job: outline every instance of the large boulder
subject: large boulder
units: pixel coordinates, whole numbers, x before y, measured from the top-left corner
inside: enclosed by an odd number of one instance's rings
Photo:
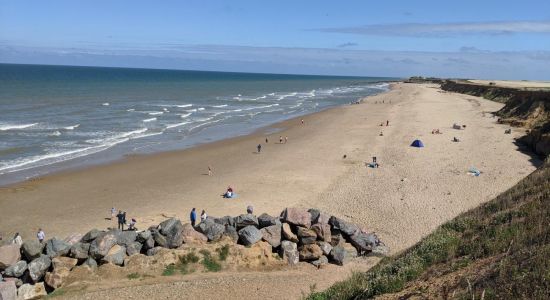
[[[235,220],[233,217],[229,216],[225,216],[223,217],[214,219],[214,222],[225,226],[230,226],[235,227]]]
[[[65,279],[70,275],[70,270],[66,268],[55,268],[53,272],[47,272],[45,276],[45,280],[46,284],[52,288],[56,289],[62,287],[63,284]]]
[[[379,242],[379,241],[376,235],[372,233],[366,233],[361,231],[357,231],[355,234],[349,237],[350,241],[352,244],[358,251],[361,254],[372,251],[373,248],[376,247]]]
[[[167,248],[168,246],[168,242],[165,236],[160,233],[162,232],[158,231],[153,231],[152,233],[155,244],[161,247]]]
[[[311,264],[312,264],[318,268],[320,268],[325,265],[328,264],[329,260],[328,259],[325,255],[322,255],[319,259],[312,261]]]
[[[322,250],[324,255],[328,256],[330,253],[333,247],[332,246],[330,243],[322,241],[318,241],[317,244],[321,249]]]
[[[16,285],[14,281],[12,281],[2,282],[0,279],[0,299],[5,300],[15,300],[17,296],[17,289]]]
[[[47,293],[43,282],[41,282],[33,285],[29,284],[23,284],[17,291],[18,296],[17,300],[29,300],[40,299],[48,295],[47,294]]]
[[[5,269],[4,273],[6,276],[15,277],[21,277],[27,269],[27,262],[23,260],[21,260]]]
[[[63,241],[72,246],[73,245],[78,242],[82,239],[83,235],[79,233],[74,233],[72,234],[71,234],[64,239],[65,240]]]
[[[299,253],[297,249],[297,244],[293,242],[285,240],[281,242],[279,253],[283,260],[289,264],[290,265],[296,265],[299,261]]]
[[[330,216],[324,213],[319,210],[315,209],[312,208],[307,211],[311,214],[311,224],[328,224],[330,217]]]
[[[49,239],[46,243],[45,249],[47,255],[51,258],[59,256],[65,256],[69,253],[71,246],[71,245],[64,241],[55,237],[51,239]]]
[[[41,256],[30,262],[28,265],[29,274],[32,280],[32,281],[37,282],[41,280],[44,276],[47,270],[50,268],[51,264],[51,259],[46,255],[41,255]]]
[[[153,248],[152,248],[148,250],[147,249],[146,255],[149,256],[153,256],[158,253],[162,251],[165,248],[158,246]]]
[[[302,226],[308,228],[311,226],[311,215],[306,209],[300,208],[287,208],[281,213],[282,221],[286,223],[290,223],[297,226]]]
[[[259,229],[252,225],[250,225],[245,227],[238,231],[239,237],[239,243],[240,243],[246,246],[252,245],[261,240],[262,238],[262,233]]]
[[[339,218],[332,216],[329,221],[329,223],[332,227],[334,229],[338,230],[343,234],[348,237],[352,236],[353,235],[361,229],[356,225],[352,223],[347,222]]]
[[[280,246],[281,242],[282,230],[281,231],[282,226],[281,224],[280,224],[273,225],[265,227],[261,229],[260,230],[262,234],[262,239],[267,242],[273,247],[276,248]]]
[[[176,248],[180,246],[183,242],[182,238],[181,233],[183,226],[180,220],[175,218],[170,219],[166,220],[159,225],[161,234],[166,237],[166,247],[171,248]]]
[[[117,236],[117,244],[121,246],[127,247],[135,242],[138,234],[136,231],[121,231]]]
[[[87,266],[92,270],[96,270],[98,266],[97,261],[91,257],[87,258],[83,264],[83,266]]]
[[[183,224],[181,234],[182,239],[184,243],[189,244],[200,244],[205,243],[209,240],[208,239],[205,235],[195,230],[193,226],[191,224],[187,223]]]
[[[236,228],[232,226],[226,226],[224,231],[223,236],[229,237],[234,243],[237,243],[239,236]]]
[[[1,246],[0,249],[0,270],[3,270],[12,265],[16,263],[21,260],[20,247],[16,244],[8,244],[10,245]]]
[[[355,248],[351,245],[347,243],[344,243],[346,244],[336,246],[332,249],[330,254],[330,258],[335,264],[339,265],[343,265],[349,261],[351,259],[357,256],[357,252]]]
[[[155,241],[152,235],[143,243],[143,249],[147,250],[155,247]]]
[[[331,228],[329,224],[325,224],[317,223],[313,225],[312,224],[311,228],[316,234],[319,240],[330,242],[332,238],[331,232]]]
[[[52,259],[52,263],[54,270],[59,269],[65,269],[72,270],[77,264],[78,260],[73,258],[65,257],[57,257]]]
[[[214,222],[214,221],[207,219],[203,221],[196,226],[195,229],[201,233],[203,233],[208,239],[208,241],[216,241],[220,239],[225,231],[225,226]]]
[[[305,244],[307,245],[302,245],[299,249],[299,259],[302,261],[311,261],[319,259],[323,254],[323,253],[320,247],[316,244]]]
[[[282,232],[283,238],[292,242],[297,243],[298,241],[298,237],[293,233],[289,224],[287,223],[283,223],[282,226]]]
[[[257,228],[259,227],[259,224],[258,219],[255,215],[251,214],[243,214],[236,217],[235,218],[235,225],[238,231],[239,230],[248,226],[253,226]]]
[[[86,260],[89,256],[90,243],[86,243],[78,242],[71,246],[69,256],[78,260],[82,262],[82,261]]]
[[[275,225],[280,225],[281,223],[278,217],[273,217],[266,213],[262,213],[258,218],[259,227],[262,228]]]
[[[81,238],[81,242],[87,243],[91,243],[94,240],[101,234],[103,233],[103,232],[97,229],[92,229]]]
[[[390,251],[389,247],[386,246],[382,244],[375,246],[369,254],[369,256],[372,256],[383,257],[388,255]]]
[[[134,242],[126,248],[126,252],[128,256],[134,255],[140,253],[143,247],[144,246],[140,243],[136,241],[137,242]]]
[[[302,245],[307,244],[313,244],[317,240],[317,236],[316,232],[310,229],[302,227],[298,227],[297,234],[299,240]]]
[[[104,232],[100,234],[96,239],[91,242],[89,252],[90,256],[96,260],[99,260],[103,258],[116,243],[117,245],[119,231],[110,231],[108,232]]]
[[[116,245],[114,245],[103,258],[102,261],[104,262],[113,264],[122,266],[126,257],[126,250],[124,246]]]
[[[25,257],[28,261],[31,261],[37,258],[42,254],[45,244],[39,242],[38,240],[32,239],[33,240],[28,240],[23,243],[22,246],[22,252]]]
[[[145,244],[151,237],[152,239],[152,235],[151,231],[147,230],[140,232],[137,234],[136,241],[141,242],[139,243]]]

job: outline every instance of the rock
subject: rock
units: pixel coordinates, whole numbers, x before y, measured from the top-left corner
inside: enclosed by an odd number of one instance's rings
[[[61,288],[63,284],[65,279],[70,275],[70,270],[66,268],[57,268],[52,272],[47,272],[45,276],[45,281],[47,285],[55,289]]]
[[[258,219],[259,227],[262,228],[275,225],[280,225],[281,223],[279,219],[279,218],[268,215],[270,214],[264,213],[258,217]]]
[[[225,226],[230,226],[235,227],[235,221],[233,217],[229,216],[223,216],[225,217],[215,219],[214,222]]]
[[[29,263],[28,266],[29,274],[32,280],[32,281],[37,282],[41,280],[51,265],[51,259],[46,255],[42,255]]]
[[[150,249],[154,248],[155,244],[155,241],[153,237],[152,236],[144,242],[146,243],[143,243],[143,249],[147,250]]]
[[[276,248],[280,246],[281,242],[282,229],[281,231],[282,225],[280,224],[276,225],[273,225],[265,227],[260,230],[262,234],[262,239],[267,242],[273,247]]]
[[[96,261],[96,260],[91,257],[89,257],[83,264],[84,266],[88,266],[90,269],[95,270],[97,269],[98,265]]]
[[[320,214],[320,210],[312,208],[307,210],[310,213],[311,217],[311,224],[315,224]]]
[[[334,229],[338,230],[346,236],[351,236],[360,230],[358,226],[354,224],[345,221],[336,217],[332,216],[329,221],[329,223],[332,227]]]
[[[17,296],[17,288],[15,284],[16,283],[12,281],[4,282],[0,281],[0,299],[5,300],[15,300]]]
[[[39,257],[40,255],[43,251],[45,244],[41,243],[37,240],[32,239],[34,240],[28,240],[24,242],[22,246],[22,250],[23,254],[28,261],[31,261]]]
[[[126,248],[126,252],[128,256],[134,255],[140,253],[143,246],[142,244],[136,241],[137,242],[134,242]]]
[[[330,253],[333,247],[332,246],[330,243],[322,241],[318,241],[317,244],[321,249],[324,255],[328,256]]]
[[[147,252],[147,256],[152,256],[156,254],[164,248],[162,247],[158,247],[158,246],[148,250]]]
[[[88,243],[90,243],[98,237],[103,232],[97,229],[93,229],[87,233],[81,238],[81,242]]]
[[[72,246],[73,245],[80,241],[82,239],[83,235],[78,233],[74,233],[66,237],[63,241]]]
[[[124,262],[124,260],[126,257],[126,248],[123,246],[118,245],[114,245],[103,258],[102,261],[108,263],[110,263],[121,266]]]
[[[145,244],[151,237],[152,239],[152,235],[151,231],[147,230],[141,232],[139,232],[136,238],[136,241],[141,242],[139,243]]]
[[[250,225],[245,227],[238,231],[239,239],[239,243],[240,243],[246,246],[252,245],[261,240],[262,238],[262,233],[259,229],[252,225]]]
[[[287,208],[282,212],[281,216],[283,222],[290,223],[297,226],[302,226],[308,228],[311,226],[311,215],[306,209],[298,208]]]
[[[372,251],[369,254],[369,256],[373,256],[382,257],[387,256],[389,253],[389,249],[387,246],[383,245],[378,245],[374,247],[373,247]]]
[[[244,214],[237,216],[235,219],[235,225],[238,231],[245,227],[249,226],[253,226],[257,228],[259,227],[259,223],[257,217],[252,214]]]
[[[312,219],[312,224],[319,224],[323,225],[325,224],[329,224],[329,219],[330,221],[331,216],[326,214],[322,212],[319,212],[319,213],[315,219]]]
[[[239,236],[237,231],[235,227],[231,226],[226,226],[223,235],[228,237],[235,243],[237,243]]]
[[[3,278],[4,282],[13,282],[17,288],[18,288],[23,285],[23,281],[22,280],[18,278],[6,277],[7,278]]]
[[[3,270],[21,260],[20,247],[16,244],[8,244],[10,245],[1,246],[0,249],[0,270]]]
[[[54,238],[47,240],[45,248],[46,254],[47,255],[51,258],[59,256],[65,256],[69,253],[71,245],[70,245],[66,242],[55,237]]]
[[[302,261],[310,261],[319,259],[323,254],[323,253],[320,247],[316,244],[308,244],[301,246],[299,249],[299,259]]]
[[[332,238],[331,232],[331,228],[329,224],[325,224],[317,223],[313,225],[312,224],[311,228],[316,234],[318,239],[326,242],[330,242]]]
[[[287,223],[283,223],[282,226],[282,232],[284,239],[288,240],[292,242],[296,243],[298,242],[298,238],[292,231],[289,224]]]
[[[352,244],[348,243],[344,243],[343,246],[346,252],[348,257],[350,258],[354,258],[358,256],[358,252],[357,250]]]
[[[196,225],[195,229],[201,233],[203,233],[208,239],[208,241],[216,241],[220,239],[225,231],[225,226],[222,225],[214,222],[215,221],[209,220],[208,219]]]
[[[372,233],[368,234],[361,231],[357,231],[355,234],[349,237],[350,241],[355,248],[360,252],[358,253],[363,253],[371,251],[379,242],[379,241],[375,234]]]
[[[40,299],[43,297],[47,296],[47,293],[43,282],[39,282],[41,283],[36,283],[35,285],[27,284],[23,284],[17,291],[18,296],[17,300],[27,300]]]
[[[168,242],[165,236],[160,233],[160,231],[154,231],[153,233],[152,231],[153,238],[156,244],[157,245],[161,247],[167,248],[168,246]]]
[[[166,238],[166,247],[171,248],[176,248],[180,246],[183,242],[182,238],[181,233],[183,226],[179,219],[172,218],[165,221],[160,224],[160,231]]]
[[[311,262],[312,264],[318,268],[320,268],[325,265],[329,262],[327,257],[324,255],[322,255],[319,259]]]
[[[346,256],[346,252],[343,246],[338,245],[338,246],[333,247],[330,253],[330,257],[333,262],[338,265],[344,265],[345,262],[346,264],[348,260]]]
[[[89,255],[96,260],[99,260],[103,258],[116,243],[117,245],[119,231],[111,231],[107,232],[103,232],[90,244]]]
[[[209,240],[208,239],[205,235],[195,230],[191,224],[187,223],[183,224],[181,234],[182,239],[184,243],[189,244],[200,244],[205,243]]]
[[[297,244],[293,242],[285,240],[281,242],[281,246],[279,252],[280,255],[283,259],[286,262],[290,265],[296,265],[299,261],[299,253],[297,249]]]
[[[135,231],[122,231],[118,234],[117,235],[117,244],[121,246],[127,247],[131,245],[136,241],[138,233]]]
[[[4,274],[7,276],[13,277],[17,278],[22,276],[27,269],[27,262],[23,260],[21,260],[5,269]]]
[[[69,256],[78,260],[82,262],[82,261],[86,260],[89,256],[88,253],[90,248],[90,244],[86,243],[78,242],[71,246]]]
[[[57,257],[52,259],[52,263],[54,270],[64,268],[69,270],[69,271],[73,269],[77,264],[78,260],[73,258],[65,257]]]
[[[317,240],[317,236],[316,232],[310,229],[302,227],[298,227],[297,234],[299,240],[302,245],[307,244],[313,244]]]
[[[332,233],[330,243],[333,246],[342,245],[346,242],[344,236],[341,234],[340,234],[338,230],[332,230]]]

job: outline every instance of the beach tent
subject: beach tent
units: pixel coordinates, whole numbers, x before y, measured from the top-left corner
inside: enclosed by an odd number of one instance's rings
[[[411,145],[412,147],[416,147],[421,148],[419,147],[424,147],[424,145],[422,141],[417,139],[416,141],[415,139]]]

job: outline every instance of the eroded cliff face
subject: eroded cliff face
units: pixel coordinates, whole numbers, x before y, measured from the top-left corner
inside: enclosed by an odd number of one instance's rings
[[[499,117],[499,122],[525,128],[528,133],[518,140],[527,145],[536,153],[545,157],[550,154],[550,91],[531,91],[500,87],[457,82],[448,80],[441,84],[442,90],[483,97],[495,101],[505,103],[504,107],[495,113]]]

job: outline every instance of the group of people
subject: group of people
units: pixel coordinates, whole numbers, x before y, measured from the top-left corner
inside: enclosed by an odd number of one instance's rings
[[[283,136],[279,136],[279,144],[286,144],[288,141],[288,136],[285,136],[283,139]],[[259,144],[257,146],[257,153],[261,153],[262,146],[263,145]],[[267,136],[265,139],[265,143],[268,144],[269,142],[269,140]],[[303,121],[302,119],[302,123],[303,125]]]
[[[15,244],[21,247],[23,245],[23,241],[22,237],[19,232],[16,232],[12,240],[11,239],[11,244]],[[37,238],[40,243],[43,243],[45,239],[46,236],[44,232],[40,227],[37,232]],[[0,241],[3,239],[1,235],[0,236]]]
[[[196,224],[197,219],[196,208],[192,208],[191,212],[190,213],[190,217],[191,225],[194,227]],[[202,210],[200,217],[201,222],[206,220],[208,218],[207,214],[205,210]]]
[[[389,119],[388,121],[387,119],[386,124],[385,126],[389,126]],[[384,126],[384,122],[381,122],[379,126]]]
[[[111,210],[111,220],[115,218],[116,216],[118,226],[116,227],[120,230],[124,231],[124,226],[127,225],[127,230],[129,230],[133,231],[137,230],[136,225],[137,222],[135,218],[132,218],[129,223],[127,223],[126,214],[127,213],[120,210],[119,210],[117,215],[116,210],[114,207]]]
[[[431,133],[434,134],[442,134],[440,131],[440,129],[433,129]]]

